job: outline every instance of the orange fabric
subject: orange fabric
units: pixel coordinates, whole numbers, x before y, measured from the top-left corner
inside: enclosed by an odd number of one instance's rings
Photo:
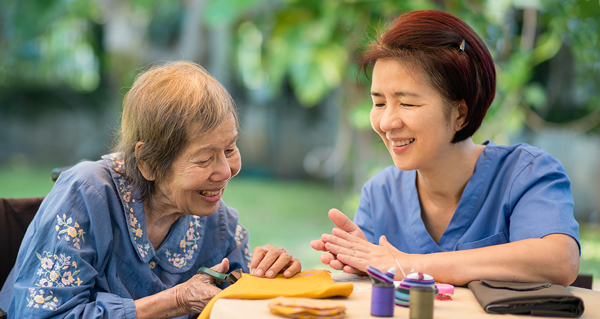
[[[222,291],[209,302],[198,318],[203,319],[209,318],[211,309],[214,303],[220,298],[237,299],[267,299],[281,296],[288,297],[325,298],[336,296],[342,296],[347,297],[353,292],[353,283],[335,284],[331,278],[329,271],[323,270],[307,270],[297,274],[291,278],[286,278],[280,274],[271,279],[263,278],[259,278],[243,273],[241,278],[234,284]]]

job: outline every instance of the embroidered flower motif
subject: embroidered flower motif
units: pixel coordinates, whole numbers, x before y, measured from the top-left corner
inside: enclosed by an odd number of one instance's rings
[[[77,262],[71,261],[71,257],[64,254],[57,255],[50,252],[45,251],[41,254],[36,252],[36,255],[40,261],[40,267],[37,271],[37,275],[41,277],[36,286],[45,288],[54,287],[60,287],[75,286],[74,281],[79,286],[82,282],[77,276],[77,283],[73,277],[78,275],[81,270],[77,270]],[[43,289],[29,288],[30,295],[27,299],[28,302],[27,307],[39,308],[51,310],[56,310],[59,303],[59,299],[53,295],[53,291],[47,291]],[[74,227],[80,226],[75,224]]]
[[[236,231],[234,239],[235,239],[236,243],[237,247],[238,246],[242,243],[243,237],[244,239],[247,235],[247,231],[238,223],[236,227]]]
[[[36,255],[40,261],[40,267],[37,271],[37,275],[42,277],[35,286],[44,287],[60,287],[73,286],[74,277],[79,274],[80,270],[77,270],[77,263],[71,260],[71,256],[67,256],[64,254],[57,255],[50,252],[44,251],[42,254],[36,253]],[[43,253],[44,257],[41,257]]]
[[[164,253],[167,257],[169,262],[179,269],[187,265],[187,261],[191,260],[194,256],[195,249],[199,248],[198,247],[197,243],[200,239],[200,234],[199,230],[201,226],[198,216],[191,216],[195,219],[189,223],[190,227],[186,232],[183,239],[180,240],[179,247],[183,251],[177,252],[179,253],[167,251]]]
[[[43,296],[47,293],[42,289],[37,290],[34,288],[29,288],[30,295],[27,299],[28,303],[27,307],[32,307],[38,309],[41,307],[42,309],[55,310],[57,309],[58,298],[54,296],[52,291],[50,291],[48,296]]]
[[[150,252],[150,245],[144,244],[142,238],[144,233],[142,226],[134,215],[134,210],[131,204],[137,202],[133,196],[132,198],[133,189],[122,174],[125,172],[124,165],[124,161],[120,153],[114,153],[109,155],[109,158],[113,165],[113,170],[119,174],[115,179],[119,193],[123,201],[125,211],[128,212],[127,217],[130,230],[133,235],[133,239],[139,252],[141,257],[144,258]],[[141,239],[139,242],[138,239]]]
[[[85,232],[82,230],[77,222],[73,223],[72,217],[67,219],[66,214],[63,214],[62,218],[57,214],[57,220],[58,226],[57,224],[55,228],[58,233],[57,238],[61,240],[61,235],[65,234],[64,240],[68,242],[71,241],[76,249],[80,249],[80,241],[85,242],[84,237]]]
[[[238,223],[236,227],[236,232],[234,238],[235,241],[237,246],[240,246],[245,238],[247,237],[247,231]],[[246,259],[248,267],[250,267],[250,263],[252,255],[250,251],[248,242],[246,242],[244,249],[244,258]]]

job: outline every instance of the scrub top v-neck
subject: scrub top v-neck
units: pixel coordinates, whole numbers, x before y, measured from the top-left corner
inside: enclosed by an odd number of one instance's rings
[[[385,235],[390,243],[403,252],[421,254],[479,248],[530,238],[540,238],[549,234],[558,233],[569,235],[578,241],[578,225],[573,216],[573,201],[568,177],[564,168],[558,160],[540,149],[524,144],[508,146],[497,145],[490,141],[485,141],[486,146],[477,160],[473,174],[466,185],[456,210],[438,243],[433,240],[423,223],[416,185],[416,171],[403,171],[394,166],[388,167],[378,173],[363,186],[359,206],[354,218],[355,222],[363,231],[370,243],[378,244],[381,235]]]

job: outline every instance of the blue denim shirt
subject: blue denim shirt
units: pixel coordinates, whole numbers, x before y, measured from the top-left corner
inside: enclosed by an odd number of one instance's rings
[[[563,166],[556,158],[541,150],[526,144],[502,146],[486,140],[486,146],[477,160],[473,174],[466,185],[454,214],[438,243],[433,240],[426,229],[421,216],[421,209],[416,186],[416,171],[403,171],[392,165],[378,173],[364,185],[354,221],[364,232],[369,242],[377,244],[381,235],[386,235],[389,242],[402,252],[421,254],[479,248],[531,238],[540,238],[553,233],[565,234],[574,238],[578,242],[578,224],[573,215],[574,206],[569,179]]]
[[[238,212],[221,202],[217,211],[211,215],[202,217],[183,215],[174,224],[170,232],[158,250],[154,249],[147,237],[143,204],[138,199],[138,194],[120,173],[123,169],[123,161],[117,153],[104,156],[102,160],[95,162],[83,162],[62,174],[42,204],[26,233],[20,248],[16,263],[0,294],[0,308],[7,310],[9,318],[136,318],[134,300],[155,294],[190,279],[201,266],[212,267],[226,257],[230,260],[230,271],[241,268],[248,273],[250,254],[248,243],[249,233],[238,221]]]

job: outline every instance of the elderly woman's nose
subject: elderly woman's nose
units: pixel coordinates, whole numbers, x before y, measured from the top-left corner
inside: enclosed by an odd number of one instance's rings
[[[218,157],[218,158],[214,166],[214,170],[212,174],[211,175],[211,179],[215,181],[219,181],[226,180],[232,177],[232,170],[229,162],[224,154],[223,154]]]

